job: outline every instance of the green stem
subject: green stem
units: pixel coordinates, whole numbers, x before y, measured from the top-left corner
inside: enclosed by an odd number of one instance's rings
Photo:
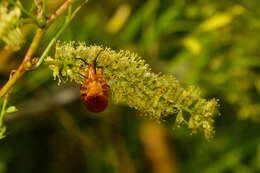
[[[17,69],[11,79],[10,78],[1,89],[0,92],[0,98],[4,96],[8,91],[16,82],[24,73],[27,68],[28,63],[30,63],[31,59],[32,59],[45,32],[45,31],[51,23],[59,17],[63,12],[66,9],[73,3],[76,1],[74,0],[66,0],[50,17],[47,22],[49,24],[42,28],[38,28],[36,33],[30,46],[22,62]]]
[[[15,72],[13,76],[7,82],[0,91],[0,98],[4,96],[7,92],[16,82],[23,74],[25,72],[27,65],[30,61],[34,54],[38,46],[43,35],[45,31],[46,30],[40,29],[38,29],[29,48],[26,54],[24,59],[18,68]]]
[[[0,118],[0,128],[1,128],[3,124],[3,120],[5,112],[5,109],[7,104],[8,98],[8,94],[7,94],[4,99],[1,109]]]
[[[42,63],[43,61],[47,56],[52,47],[62,33],[64,31],[70,22],[71,20],[72,19],[68,16],[67,16],[62,26],[52,39],[49,43],[48,45],[39,59],[37,63],[34,68],[38,68]]]
[[[38,68],[42,63],[47,56],[50,51],[52,47],[59,37],[67,27],[72,20],[76,14],[80,9],[83,5],[84,4],[88,1],[84,1],[86,2],[82,4],[71,14],[71,5],[68,9],[68,15],[66,17],[64,22],[62,26],[52,39],[49,43],[48,45],[39,59],[34,68]]]

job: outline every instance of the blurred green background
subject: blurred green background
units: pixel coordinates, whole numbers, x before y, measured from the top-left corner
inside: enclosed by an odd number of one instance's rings
[[[16,105],[20,112],[6,116],[6,123],[8,128],[7,137],[0,141],[0,173],[70,173],[74,172],[83,173],[151,173],[191,173],[255,173],[260,172],[260,41],[260,0],[245,1],[241,0],[220,0],[216,1],[206,0],[95,0],[89,0],[88,4],[82,8],[60,39],[64,41],[70,40],[83,41],[89,44],[108,46],[115,50],[126,49],[137,53],[145,59],[151,66],[154,72],[162,72],[166,74],[174,74],[183,86],[194,85],[200,87],[205,98],[211,98],[215,97],[219,99],[221,116],[216,117],[216,137],[210,141],[205,140],[202,134],[190,135],[190,131],[184,128],[177,128],[171,123],[165,122],[160,125],[138,116],[138,112],[124,105],[116,105],[111,102],[108,108],[100,114],[94,114],[87,112],[79,97],[79,86],[72,83],[58,86],[52,77],[51,71],[45,66],[35,71],[28,72],[17,84],[11,96],[10,105]],[[32,38],[35,27],[27,26],[22,28],[27,40],[22,50],[16,53],[0,51],[0,81],[1,87],[8,78],[10,71],[18,66]],[[62,24],[62,16],[48,31],[37,53],[39,57],[47,44]],[[62,0],[48,0],[49,14],[61,4]],[[32,0],[21,0],[25,7],[29,10]]]

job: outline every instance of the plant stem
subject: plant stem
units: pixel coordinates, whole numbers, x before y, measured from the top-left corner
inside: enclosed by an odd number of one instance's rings
[[[0,117],[0,129],[2,127],[3,123],[3,118],[5,113],[5,109],[7,104],[8,99],[8,95],[9,94],[5,95],[3,103],[1,108]],[[1,139],[1,134],[0,137]]]
[[[62,26],[56,34],[49,43],[48,45],[39,59],[34,68],[38,68],[42,63],[43,61],[47,56],[52,47],[62,33],[66,28],[71,21],[79,10],[83,5],[84,4],[88,1],[85,1],[85,3],[82,3],[71,15],[71,8],[69,8],[68,15],[67,15],[65,20]]]
[[[47,24],[48,24],[52,23],[55,19],[63,13],[65,9],[67,9],[68,6],[72,4],[75,0],[66,0],[54,13],[50,16],[47,22]]]
[[[66,0],[49,18],[47,21],[47,26],[44,27],[46,28],[38,28],[31,44],[22,62],[19,66],[18,68],[13,75],[1,89],[0,92],[0,98],[2,98],[7,92],[16,82],[24,73],[28,66],[35,53],[42,38],[45,31],[55,19],[63,13],[65,9],[67,9],[69,5],[70,5],[76,0]]]
[[[5,95],[7,91],[11,88],[16,81],[22,76],[26,69],[27,64],[28,64],[33,56],[37,48],[45,30],[43,29],[37,29],[36,33],[30,46],[22,62],[18,68],[13,75],[2,88],[0,91],[0,98]]]
[[[42,63],[43,61],[47,56],[50,50],[54,44],[55,42],[61,34],[65,29],[69,23],[69,21],[67,20],[65,20],[63,26],[61,27],[57,33],[52,39],[49,43],[45,50],[44,51],[42,55],[39,59],[37,63],[34,68],[38,68]]]

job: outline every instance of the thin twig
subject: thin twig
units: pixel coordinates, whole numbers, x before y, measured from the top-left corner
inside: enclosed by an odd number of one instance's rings
[[[8,99],[8,95],[9,94],[5,95],[4,100],[2,104],[0,115],[0,128],[2,128],[3,124],[3,119],[5,112],[6,107]]]
[[[69,5],[70,5],[74,2],[76,1],[74,0],[66,0],[54,13],[50,16],[47,22],[47,24],[48,24],[52,23],[55,19],[63,13],[65,9],[67,9]]]
[[[19,66],[17,70],[15,72],[12,78],[10,78],[7,82],[2,88],[0,91],[0,98],[5,95],[7,91],[11,88],[18,79],[22,76],[26,69],[26,67],[30,61],[36,51],[37,48],[45,30],[43,29],[38,29],[28,50],[22,62]]]
[[[12,78],[8,80],[6,84],[4,85],[0,91],[0,98],[2,98],[7,92],[16,82],[24,73],[27,68],[29,63],[33,57],[44,34],[49,25],[63,13],[65,9],[67,9],[69,5],[76,1],[74,0],[66,0],[50,17],[47,21],[47,26],[44,27],[46,28],[41,28],[37,29],[36,33],[30,46],[22,62],[19,66],[17,70],[15,72]]]
[[[62,26],[52,39],[49,43],[45,50],[44,51],[42,55],[39,59],[34,68],[38,68],[42,63],[43,61],[47,56],[52,47],[59,37],[69,24],[76,14],[82,7],[87,1],[86,1],[83,3],[71,14],[71,8],[69,8],[68,15],[66,17],[64,22]]]

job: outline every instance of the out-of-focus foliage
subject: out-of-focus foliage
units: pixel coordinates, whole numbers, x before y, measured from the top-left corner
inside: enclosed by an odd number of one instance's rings
[[[17,105],[19,112],[15,114],[6,115],[6,121],[9,133],[6,138],[0,141],[0,172],[4,173],[57,172],[69,173],[76,172],[112,173],[117,172],[153,172],[167,170],[188,173],[192,172],[213,173],[225,172],[246,173],[253,173],[260,172],[260,155],[259,116],[260,92],[259,88],[260,64],[259,46],[260,42],[260,4],[259,0],[244,1],[240,0],[220,0],[216,1],[206,0],[118,0],[112,1],[100,0],[96,1],[90,0],[86,7],[82,9],[60,39],[64,41],[73,40],[86,42],[89,46],[94,44],[110,47],[114,50],[124,49],[136,52],[150,64],[155,73],[161,72],[175,75],[182,85],[194,85],[200,87],[205,98],[219,98],[221,115],[216,120],[216,136],[210,143],[198,135],[191,135],[183,128],[177,128],[170,123],[161,123],[160,128],[146,124],[147,120],[139,118],[134,110],[123,106],[110,104],[107,110],[99,115],[88,113],[79,99],[79,85],[66,85],[58,87],[47,67],[43,67],[24,76],[16,86],[10,100],[10,105]],[[6,80],[11,70],[17,67],[25,53],[21,50],[15,54],[1,50],[0,62],[1,86]],[[61,21],[50,29],[36,55],[40,55],[48,42],[60,26]],[[47,0],[48,14],[63,1]],[[28,35],[24,48],[30,43],[33,32],[32,28],[22,28]],[[20,0],[29,10],[33,0]]]
[[[14,50],[19,50],[24,40],[20,29],[18,26],[19,25],[19,21],[21,14],[21,10],[16,6],[11,6],[8,2],[7,0],[2,0],[0,3],[0,39],[2,40],[10,47]]]
[[[199,83],[209,92],[221,93],[223,99],[231,105],[237,105],[237,117],[244,119],[250,118],[248,119],[260,120],[260,99],[260,92],[259,88],[260,80],[259,70],[260,64],[259,53],[256,52],[259,39],[254,33],[259,29],[259,25],[256,25],[255,18],[247,8],[241,4],[234,4],[222,10],[223,12],[212,11],[210,16],[199,24],[195,29],[182,39],[181,44],[183,48],[172,62],[172,66],[169,71],[178,73],[178,69],[183,68],[189,68],[188,73],[183,73],[181,74],[184,79],[193,83]]]

